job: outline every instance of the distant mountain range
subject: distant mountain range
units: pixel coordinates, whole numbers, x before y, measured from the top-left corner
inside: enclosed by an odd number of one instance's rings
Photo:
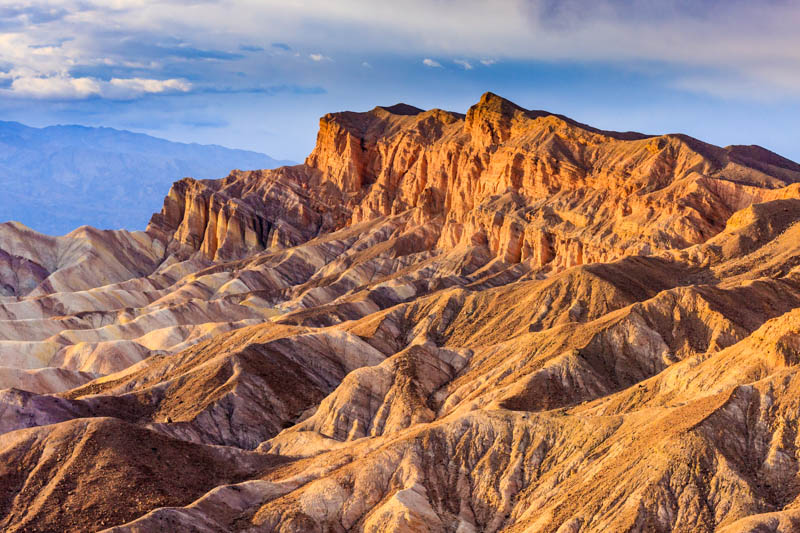
[[[158,210],[172,182],[186,176],[203,179],[224,177],[232,169],[258,169],[271,168],[294,163],[274,159],[262,153],[225,148],[220,146],[178,143],[130,131],[69,125],[34,128],[15,122],[0,122],[0,222],[16,220],[41,232],[56,235],[64,234],[82,225],[89,225],[106,229],[144,229],[152,213]]]

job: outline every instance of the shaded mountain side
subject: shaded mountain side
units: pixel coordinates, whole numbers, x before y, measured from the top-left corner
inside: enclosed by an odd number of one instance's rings
[[[228,449],[190,444],[165,437],[113,418],[96,418],[79,420],[8,434],[0,438],[0,481],[5,489],[0,497],[3,518],[1,523],[5,531],[85,530],[89,524],[93,531],[132,518],[153,507],[186,503],[221,483],[237,481],[255,476],[282,462],[280,458]],[[112,487],[133,497],[123,506],[104,489]]]
[[[528,111],[489,92],[465,114],[399,105],[323,116],[316,146],[303,165],[236,173],[220,180],[183,179],[175,183],[145,232],[81,230],[53,239],[17,224],[0,225],[0,387],[0,434],[0,487],[0,523],[10,531],[43,530],[217,532],[221,531],[628,532],[792,532],[800,509],[800,453],[796,444],[800,410],[800,166],[758,147],[716,147],[686,136],[606,132],[545,111]]]

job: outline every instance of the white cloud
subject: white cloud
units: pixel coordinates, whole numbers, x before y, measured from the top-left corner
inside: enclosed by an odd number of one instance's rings
[[[497,63],[498,62],[494,59],[483,59],[479,62],[485,66],[491,66]]]
[[[454,63],[460,66],[465,70],[472,70],[473,66],[469,61],[460,59],[456,59],[455,58]]]
[[[439,63],[439,62],[429,58],[425,58],[422,62],[425,66],[435,68],[439,68],[443,66]]]
[[[82,99],[101,94],[100,84],[96,80],[89,78],[72,78],[64,76],[46,77],[23,76],[13,79],[9,90],[4,92],[12,94],[10,95],[39,99]]]
[[[73,100],[94,97],[100,97],[123,100],[136,98],[146,94],[153,94],[177,92],[188,92],[191,88],[191,84],[185,81],[177,79],[160,80],[137,78],[113,78],[108,81],[87,77],[74,78],[63,75],[46,77],[26,75],[14,77],[13,74],[4,73],[2,77],[12,79],[10,87],[1,92],[7,96],[11,96],[38,99]]]
[[[331,58],[319,53],[311,53],[313,54],[309,54],[309,57],[313,62],[331,61]]]
[[[364,68],[371,69],[372,67],[372,65],[368,62],[365,61],[361,63],[361,66]]]
[[[127,98],[136,97],[145,94],[172,93],[173,92],[187,92],[191,90],[191,84],[185,80],[175,79],[158,80],[154,79],[132,78],[112,78],[104,87],[106,96],[118,98]]]

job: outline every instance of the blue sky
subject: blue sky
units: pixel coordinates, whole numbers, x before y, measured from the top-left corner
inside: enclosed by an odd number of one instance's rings
[[[550,110],[605,129],[639,130],[648,133],[684,132],[715,144],[759,144],[797,161],[800,156],[800,0],[682,0],[483,0],[375,1],[170,0],[6,0],[0,1],[0,118],[37,126],[61,123],[113,126],[181,141],[211,143],[266,152],[274,157],[302,160],[313,146],[319,116],[334,110],[364,110],[401,101],[425,108],[438,107],[463,112],[488,89],[529,108]]]

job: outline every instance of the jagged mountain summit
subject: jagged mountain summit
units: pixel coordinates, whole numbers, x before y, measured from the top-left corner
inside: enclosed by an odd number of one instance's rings
[[[334,113],[322,117],[316,146],[303,165],[234,173],[221,180],[178,180],[144,232],[79,230],[54,239],[14,223],[0,226],[0,411],[0,525],[7,531],[503,531],[567,533],[608,532],[788,532],[800,529],[797,428],[800,411],[800,166],[757,146],[719,148],[683,135],[654,136],[603,131],[545,111],[529,111],[488,92],[465,115],[398,104],[361,113]]]
[[[270,168],[293,163],[274,159],[263,154],[208,145],[177,143],[142,134],[108,128],[95,128],[80,126],[52,126],[44,128],[33,128],[14,122],[0,122],[0,185],[5,193],[0,198],[0,218],[4,221],[15,220],[50,235],[63,235],[83,224],[103,228],[143,228],[153,210],[157,208],[168,185],[182,176],[211,177],[222,175],[233,168]]]

